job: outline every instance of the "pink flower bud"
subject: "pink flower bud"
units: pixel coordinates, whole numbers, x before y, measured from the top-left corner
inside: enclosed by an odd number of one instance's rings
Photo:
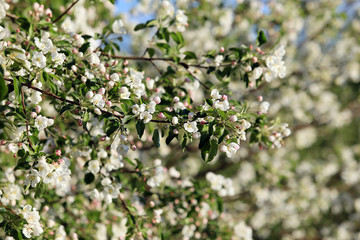
[[[161,98],[159,96],[155,96],[153,100],[156,104],[160,104],[161,102]]]
[[[61,149],[57,149],[59,150],[55,150],[57,151],[55,152],[57,156],[61,156],[61,152],[62,154]]]
[[[177,103],[180,101],[179,96],[178,98],[177,96],[173,98],[173,100],[176,104]]]
[[[179,92],[179,97],[184,97],[185,96],[185,92],[184,91],[180,91],[182,92]]]
[[[101,136],[100,139],[100,141],[105,141],[106,137],[107,136]]]
[[[77,72],[77,67],[74,65],[72,65],[71,68],[73,72]]]
[[[236,122],[238,119],[236,115],[232,115],[231,117],[230,115],[229,121],[234,122]]]
[[[117,60],[114,60],[112,63],[113,66],[117,66],[118,62]]]
[[[73,50],[72,48],[72,53],[74,54],[78,54],[79,53],[78,49],[74,48]]]
[[[221,97],[223,101],[224,101],[228,99],[228,96],[226,95],[222,95],[222,97]]]
[[[5,140],[1,140],[0,143],[0,145],[5,145],[6,143],[6,141]]]
[[[36,118],[37,117],[37,113],[35,112],[31,112],[30,116],[32,117],[30,118]]]
[[[123,73],[125,74],[130,70],[128,68],[124,68]]]
[[[86,95],[86,98],[91,99],[94,95],[95,94],[91,91],[88,91]]]
[[[110,79],[110,76],[107,72],[105,75],[105,79],[108,80]]]
[[[46,212],[50,209],[49,208],[46,204],[46,206],[44,206],[43,211]]]
[[[167,117],[163,114],[165,113],[160,112],[158,116],[160,119],[165,119]]]
[[[112,102],[108,100],[106,103],[107,106],[110,107],[112,106]]]
[[[100,88],[97,93],[101,95],[104,95],[105,93],[105,88]]]
[[[84,76],[83,77],[82,75],[81,80],[84,84],[87,82],[87,78]]]
[[[253,64],[254,63],[257,63],[258,61],[258,59],[255,55],[252,59]]]
[[[221,47],[220,50],[221,53],[224,53],[225,50],[224,47]]]
[[[249,49],[252,50],[253,48],[252,44],[251,46],[250,44]]]
[[[263,95],[262,97],[261,95],[257,97],[257,101],[262,102],[263,100]]]
[[[134,152],[137,148],[135,144],[134,143],[132,146],[131,144],[131,148]]]
[[[248,64],[245,68],[246,73],[247,72],[251,72],[252,71],[252,67],[249,65]]]
[[[38,114],[41,110],[41,106],[37,105],[35,108],[35,109]]]
[[[149,204],[151,208],[152,206],[152,209],[155,205],[154,201],[150,201]]]
[[[128,60],[125,60],[123,63],[124,66],[128,65]]]
[[[261,49],[259,47],[255,50],[260,53],[261,51]]]
[[[173,134],[177,135],[179,133],[178,129],[174,129],[173,132]]]
[[[16,30],[17,33],[20,33],[20,29],[18,27]]]

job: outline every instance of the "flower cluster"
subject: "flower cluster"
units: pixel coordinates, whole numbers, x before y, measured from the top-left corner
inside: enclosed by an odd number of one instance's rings
[[[24,206],[22,210],[19,210],[19,212],[22,216],[27,222],[27,224],[24,224],[22,231],[25,237],[29,238],[39,236],[42,234],[43,230],[39,222],[40,218],[39,212],[34,208],[30,205],[29,204],[25,206]]]

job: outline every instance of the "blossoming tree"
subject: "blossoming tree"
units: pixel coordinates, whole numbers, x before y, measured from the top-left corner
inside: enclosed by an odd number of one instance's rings
[[[352,121],[350,110],[339,103],[349,103],[357,92],[350,85],[358,80],[359,66],[353,66],[353,58],[349,58],[346,68],[351,69],[351,74],[344,76],[323,76],[316,73],[331,64],[326,62],[310,68],[322,50],[320,37],[334,34],[334,29],[340,28],[351,35],[353,30],[339,24],[316,22],[327,18],[317,12],[306,13],[317,8],[308,3],[299,8],[296,1],[277,2],[239,1],[230,4],[225,1],[139,1],[132,13],[145,13],[153,19],[135,25],[130,15],[113,18],[114,1],[8,1],[0,0],[0,112],[1,167],[0,198],[0,225],[3,231],[0,236],[9,239],[235,239],[299,239],[328,237],[337,234],[342,237],[347,233],[334,233],[321,224],[323,217],[315,209],[332,209],[338,198],[331,190],[336,174],[343,174],[347,187],[355,184],[357,179],[345,177],[355,163],[349,159],[342,170],[331,162],[320,173],[317,180],[312,180],[314,172],[306,149],[317,142],[316,126],[325,126],[332,130]],[[323,3],[323,8],[330,12],[339,9],[333,16],[340,21],[347,12],[348,3]],[[291,134],[288,124],[281,122],[280,116],[295,125],[296,143],[290,142],[283,148],[285,138]],[[347,101],[335,100],[347,89],[327,90],[332,84],[350,86]],[[304,21],[314,21],[325,28],[324,35],[304,27]],[[306,73],[310,76],[319,76],[319,82],[307,80]],[[289,52],[292,60],[287,65],[283,59]],[[298,46],[306,46],[305,53],[295,51]],[[126,37],[132,46],[121,48]],[[352,151],[340,149],[343,155],[351,155]],[[318,225],[324,228],[319,232],[313,229]],[[319,150],[319,156],[325,156],[325,150]],[[336,190],[347,196],[347,190]],[[307,63],[307,71],[299,63]],[[313,210],[307,205],[315,202]]]

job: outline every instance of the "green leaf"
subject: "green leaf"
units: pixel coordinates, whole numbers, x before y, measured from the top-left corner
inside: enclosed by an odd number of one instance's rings
[[[106,135],[109,136],[113,133],[119,129],[120,125],[118,122],[115,122],[113,123],[107,127],[106,131]]]
[[[33,145],[37,145],[39,141],[39,140],[36,136],[32,135],[33,136],[28,136],[28,137]]]
[[[83,121],[84,123],[89,121],[89,116],[90,118],[89,113],[90,112],[85,112],[83,117]]]
[[[229,133],[229,132],[226,128],[223,133],[218,140],[218,144],[219,144],[225,139],[226,135],[230,134]]]
[[[79,51],[83,53],[85,53],[90,46],[90,42],[88,42],[84,43],[80,48]]]
[[[31,166],[28,161],[28,158],[30,158],[29,156],[25,157],[27,156],[23,157],[19,159],[17,164],[15,168],[14,167],[14,171],[18,170],[19,169],[26,169],[24,170],[30,169]]]
[[[155,129],[153,135],[152,139],[155,147],[159,148],[160,146],[160,141],[159,130],[157,129]]]
[[[8,88],[6,84],[5,85],[5,81],[1,73],[0,80],[0,101],[4,100],[8,92]]]
[[[152,27],[156,25],[157,21],[156,19],[153,19],[146,22],[147,23],[142,23],[135,26],[134,31],[137,31],[145,28]]]
[[[139,138],[141,138],[144,132],[145,126],[144,122],[140,120],[140,122],[139,120],[136,124],[136,128]]]
[[[258,34],[257,40],[258,42],[258,46],[260,46],[266,43],[267,41],[267,39],[265,33],[261,30]]]
[[[73,109],[74,108],[76,107],[73,105],[69,105],[71,104],[67,105],[66,105],[60,109],[62,110],[59,111],[59,115],[61,115],[65,112]]]
[[[84,180],[86,184],[89,184],[93,182],[95,178],[94,173],[93,175],[90,171],[89,173],[85,174]]]
[[[176,136],[173,132],[173,131],[172,127],[169,131],[169,134],[167,138],[166,139],[166,143],[168,146],[171,142]]]
[[[13,80],[13,84],[15,93],[15,97],[19,103],[20,105],[21,103],[21,85],[20,81],[16,78],[14,76]]]
[[[151,59],[153,57],[155,53],[155,50],[152,48],[148,48],[147,51]]]
[[[187,60],[188,59],[197,59],[197,57],[195,53],[190,51],[187,51],[183,53],[187,56],[183,59]]]
[[[37,184],[35,190],[35,198],[40,198],[46,191],[46,184],[45,184],[42,182],[41,182]]]
[[[214,159],[217,154],[218,150],[218,145],[217,141],[213,139],[213,140],[210,141],[210,148],[207,159],[206,158],[206,162],[210,162]]]

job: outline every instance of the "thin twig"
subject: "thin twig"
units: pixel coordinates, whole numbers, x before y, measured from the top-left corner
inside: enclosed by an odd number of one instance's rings
[[[13,214],[17,216],[20,216],[16,213],[11,209],[4,205],[0,202],[0,206],[1,206]]]
[[[33,149],[32,143],[29,137],[29,122],[25,107],[24,96],[24,92],[22,88],[21,89],[21,97],[23,112],[25,116],[26,120],[26,128],[27,136],[29,143],[30,147]]]
[[[71,10],[72,7],[78,2],[80,1],[78,0],[77,0],[71,4],[65,11],[66,12],[64,12],[57,18],[52,22],[54,24],[58,21]]]

